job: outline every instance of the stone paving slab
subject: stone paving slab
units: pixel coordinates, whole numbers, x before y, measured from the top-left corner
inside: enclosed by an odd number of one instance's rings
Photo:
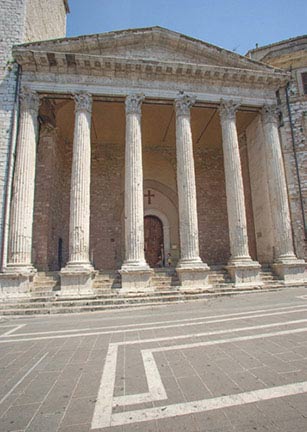
[[[280,431],[307,432],[307,306],[306,289],[293,288],[273,293],[258,293],[195,303],[162,306],[137,310],[113,311],[69,316],[18,318],[0,321],[0,432],[87,432],[91,431],[110,432],[148,431],[228,432]]]

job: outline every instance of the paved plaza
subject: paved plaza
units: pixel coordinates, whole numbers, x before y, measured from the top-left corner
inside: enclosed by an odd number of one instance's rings
[[[307,432],[307,289],[293,288],[276,292],[258,293],[150,308],[119,310],[98,313],[24,318],[0,319],[0,431],[75,432],[97,431],[124,432],[132,431],[153,432],[262,431]]]

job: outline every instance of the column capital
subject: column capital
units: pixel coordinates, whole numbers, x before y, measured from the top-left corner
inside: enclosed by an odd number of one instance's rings
[[[276,104],[270,104],[272,105],[265,104],[263,107],[261,112],[262,116],[263,123],[266,124],[272,123],[277,125],[279,120],[279,115],[280,111]]]
[[[191,96],[183,94],[180,94],[174,101],[174,103],[176,111],[176,115],[179,116],[190,115],[190,108],[194,105],[196,101],[196,97]]]
[[[137,114],[141,115],[141,107],[142,103],[145,98],[145,95],[141,94],[133,94],[127,96],[125,102],[126,110],[126,114]]]
[[[85,111],[91,114],[92,110],[92,95],[88,93],[84,92],[81,92],[77,94],[74,94],[75,106],[75,112],[81,111]]]
[[[38,113],[40,103],[40,99],[38,93],[30,89],[27,87],[22,87],[21,91],[20,92],[20,97],[21,109],[31,111],[35,113]]]
[[[221,99],[219,108],[218,109],[220,116],[221,120],[231,119],[235,119],[236,113],[237,110],[240,105],[240,103],[237,103],[232,100],[228,100],[228,101]]]

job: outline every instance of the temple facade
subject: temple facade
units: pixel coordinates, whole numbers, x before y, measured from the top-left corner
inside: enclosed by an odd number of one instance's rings
[[[153,279],[156,268],[170,267],[175,270],[182,290],[213,288],[209,278],[211,266],[225,266],[236,288],[261,286],[260,265],[270,265],[274,273],[286,284],[299,284],[304,282],[305,254],[303,213],[289,202],[289,185],[299,180],[288,167],[285,152],[284,116],[278,95],[286,88],[291,77],[287,71],[160,27],[152,27],[15,45],[13,56],[19,71],[8,148],[3,209],[1,296],[27,296],[39,272],[57,272],[60,279],[60,296],[94,294],[93,284],[99,271],[110,270],[119,272],[122,292],[149,291],[154,289]]]

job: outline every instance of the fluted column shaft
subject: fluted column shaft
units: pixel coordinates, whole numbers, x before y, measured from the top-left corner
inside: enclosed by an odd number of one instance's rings
[[[147,266],[144,255],[144,220],[143,197],[143,179],[142,156],[141,119],[141,105],[144,98],[142,95],[131,95],[126,98],[125,108],[126,106],[126,137],[125,160],[125,261],[124,266]]]
[[[222,102],[219,109],[222,130],[224,165],[226,185],[227,205],[229,230],[231,257],[231,262],[251,260],[249,252],[248,243],[246,216],[244,193],[242,173],[237,132],[236,125],[236,112],[237,106],[231,101],[227,102]]]
[[[269,192],[275,237],[275,260],[292,259],[295,257],[293,247],[293,243],[288,198],[284,167],[278,129],[278,114],[275,106],[264,106],[262,113],[262,117],[265,142],[266,161],[267,167]]]
[[[191,106],[195,103],[195,99],[184,94],[175,100],[176,118],[176,143],[177,165],[177,180],[179,208],[180,240],[181,246],[181,255],[180,264],[189,263],[202,263],[199,254],[198,222],[194,163],[190,113]]]
[[[37,93],[25,88],[21,90],[20,99],[20,117],[14,178],[11,207],[11,220],[10,225],[8,269],[29,271],[33,270],[32,261],[32,235],[34,200],[35,176],[37,135],[39,100]]]
[[[70,206],[69,252],[69,259],[68,266],[90,266],[89,254],[90,232],[90,189],[91,167],[91,126],[92,98],[90,94],[81,93],[75,96],[75,120],[73,150],[72,172],[71,179]]]

